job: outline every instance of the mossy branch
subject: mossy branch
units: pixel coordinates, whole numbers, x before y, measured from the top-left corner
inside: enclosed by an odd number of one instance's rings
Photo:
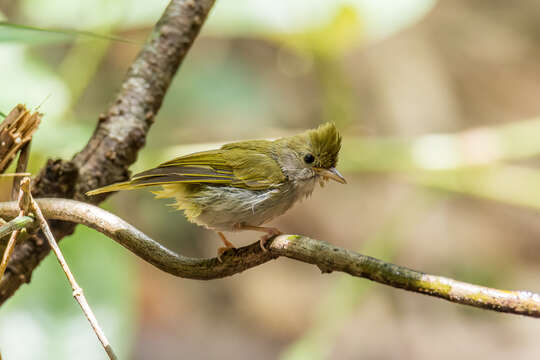
[[[338,271],[347,273],[353,276],[369,279],[382,284],[444,299],[452,302],[495,311],[536,317],[540,317],[540,295],[525,291],[507,291],[484,287],[454,280],[449,278],[427,274],[380,260],[332,245],[326,242],[298,235],[280,235],[269,242],[267,252],[262,251],[258,242],[223,254],[221,263],[217,258],[205,259],[191,258],[174,253],[115,215],[95,206],[71,200],[50,198],[36,200],[44,215],[49,219],[69,221],[86,225],[108,236],[144,260],[164,271],[179,277],[206,280],[221,278],[232,275],[262,264],[279,257],[286,257],[314,265],[320,268],[323,273]],[[0,203],[0,217],[15,217],[19,213],[16,202]]]

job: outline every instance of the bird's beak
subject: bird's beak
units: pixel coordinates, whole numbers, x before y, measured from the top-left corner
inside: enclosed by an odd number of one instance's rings
[[[329,179],[331,179],[342,184],[347,184],[347,183],[346,179],[342,176],[336,168],[325,169],[323,168],[314,168],[314,169],[318,174],[324,178]]]

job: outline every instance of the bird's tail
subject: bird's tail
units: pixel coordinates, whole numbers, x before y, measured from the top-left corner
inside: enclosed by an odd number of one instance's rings
[[[86,195],[89,196],[105,193],[115,191],[136,189],[142,187],[139,185],[134,184],[130,181],[124,181],[126,182],[122,182],[113,184],[96,189],[87,192]]]

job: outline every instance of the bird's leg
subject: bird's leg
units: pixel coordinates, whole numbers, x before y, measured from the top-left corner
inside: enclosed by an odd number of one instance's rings
[[[225,235],[221,232],[217,232],[217,233],[220,237],[222,241],[225,246],[218,248],[217,253],[217,257],[220,262],[222,262],[221,257],[221,255],[225,252],[230,249],[236,249],[236,248],[231,242],[226,239]]]
[[[267,234],[261,237],[259,242],[260,246],[263,251],[268,251],[265,246],[265,243],[271,238],[278,235],[282,234],[280,230],[276,228],[270,227],[263,227],[247,225],[238,225],[237,228],[239,230],[251,230],[255,231],[264,232]]]

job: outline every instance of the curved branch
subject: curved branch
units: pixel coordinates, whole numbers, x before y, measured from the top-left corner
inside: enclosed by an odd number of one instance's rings
[[[148,40],[129,69],[114,103],[99,119],[96,130],[83,150],[74,156],[71,161],[50,160],[35,179],[32,188],[34,197],[51,197],[72,198],[97,204],[105,199],[106,195],[86,198],[84,194],[88,190],[115,182],[126,180],[129,176],[128,167],[136,160],[137,152],[144,146],[146,136],[160,107],[166,92],[179,66],[185,57],[214,3],[214,0],[171,0]],[[7,272],[0,282],[0,303],[6,300],[25,282],[29,282],[32,272],[42,259],[49,253],[50,249],[45,240],[35,236],[17,246],[11,258]],[[61,222],[52,222],[51,227],[57,241],[73,232],[76,224]]]
[[[444,299],[453,302],[496,311],[536,317],[540,317],[540,294],[522,291],[507,291],[494,289],[457,281],[449,278],[426,274],[338,247],[325,242],[298,235],[281,235],[273,239],[268,245],[269,252],[262,252],[258,242],[232,251],[227,251],[222,257],[223,262],[219,262],[217,258],[201,259],[186,257],[172,252],[120,218],[102,209],[85,203],[64,199],[36,199],[46,218],[81,223],[103,233],[131,251],[144,260],[173,275],[185,278],[209,280],[229,276],[259,265],[281,256],[316,265],[325,273],[340,271],[355,276],[365,278],[387,285]],[[11,217],[18,216],[18,205],[14,202],[0,204],[0,216]]]
[[[104,234],[117,242],[144,260],[152,264],[160,269],[173,275],[186,278],[208,280],[229,276],[258,265],[277,257],[273,252],[263,252],[257,243],[246,247],[240,248],[232,255],[230,251],[226,252],[222,257],[223,262],[219,262],[217,258],[207,259],[191,258],[176,254],[163,246],[120,218],[98,207],[86,203],[65,199],[35,199],[47,219],[68,221],[83,224]],[[13,202],[0,203],[0,215],[10,218],[18,215],[17,204]]]

